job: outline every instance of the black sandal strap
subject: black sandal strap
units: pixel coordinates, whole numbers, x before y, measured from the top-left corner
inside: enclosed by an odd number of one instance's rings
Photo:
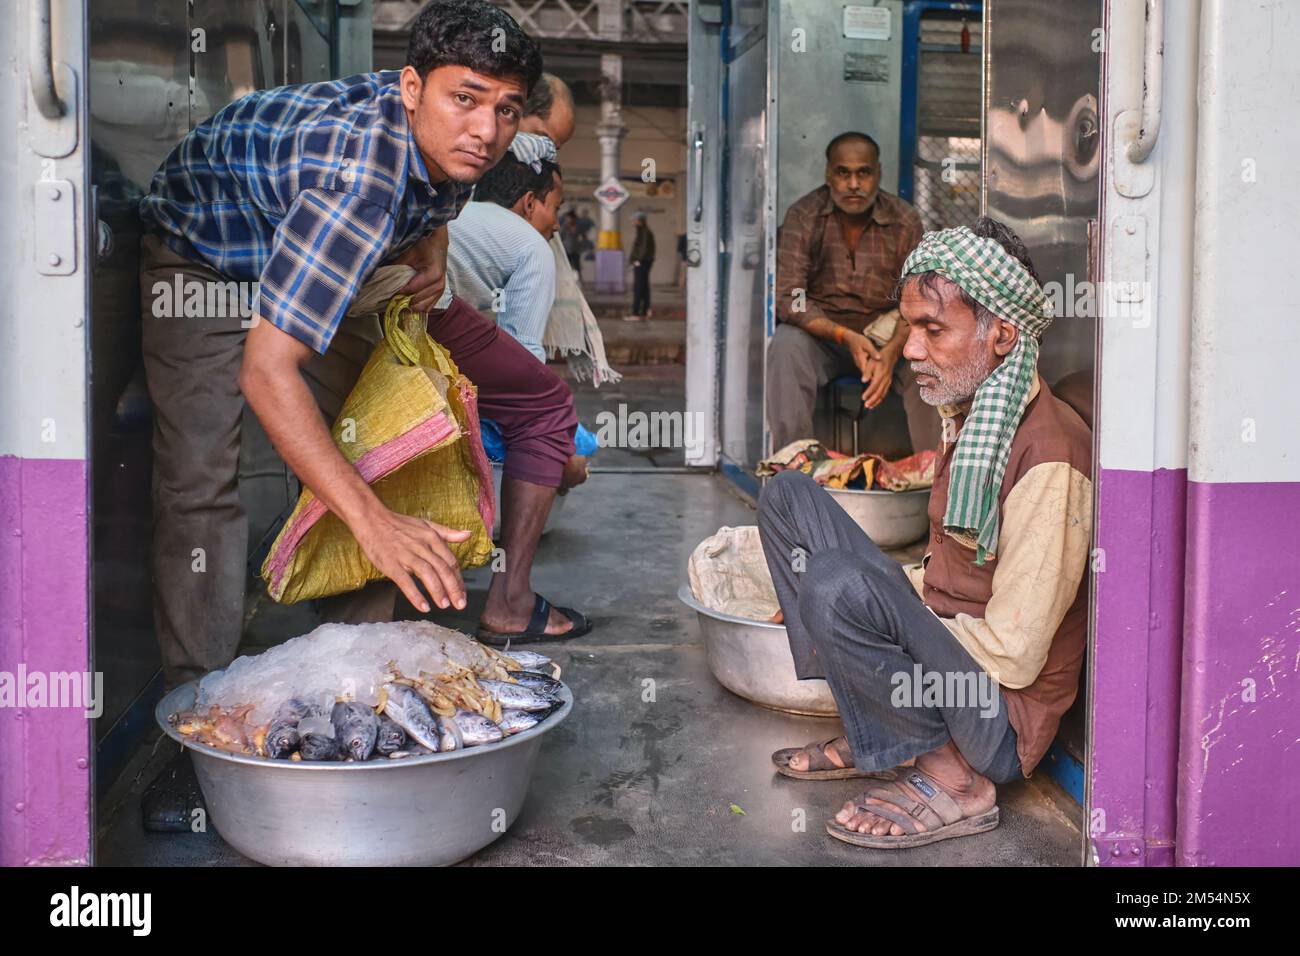
[[[533,610],[525,632],[526,636],[537,636],[544,635],[548,624],[551,606],[549,601],[539,594],[535,594],[535,601]]]

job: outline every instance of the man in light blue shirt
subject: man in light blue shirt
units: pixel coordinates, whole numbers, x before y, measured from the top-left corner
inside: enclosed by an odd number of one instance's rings
[[[563,189],[558,164],[541,158],[528,165],[509,152],[477,183],[474,198],[450,224],[446,289],[479,311],[495,318],[499,326],[544,363],[547,357],[542,342],[555,294],[556,274],[555,258],[549,242],[557,227]]]

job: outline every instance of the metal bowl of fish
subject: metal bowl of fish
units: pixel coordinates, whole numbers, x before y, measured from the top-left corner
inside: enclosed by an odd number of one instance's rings
[[[930,488],[898,492],[885,490],[827,489],[832,497],[867,534],[879,548],[897,548],[913,543],[926,535],[929,523],[928,512]]]
[[[802,715],[831,717],[838,716],[838,709],[828,684],[820,679],[799,680],[796,675],[784,624],[740,617],[708,608],[695,599],[689,584],[683,584],[678,593],[679,600],[696,612],[705,641],[709,665],[716,679],[730,691],[748,700],[769,708]]]
[[[452,864],[467,858],[499,837],[516,819],[524,803],[543,736],[565,719],[574,704],[570,690],[556,680],[550,694],[552,710],[542,716],[506,710],[525,723],[486,733],[487,722],[466,713],[461,724],[431,715],[406,688],[388,686],[382,712],[412,733],[412,742],[375,759],[343,760],[350,747],[347,731],[354,719],[374,710],[340,702],[329,717],[301,710],[295,760],[232,752],[200,742],[177,723],[177,715],[194,713],[198,684],[192,681],[168,693],[156,707],[156,717],[164,732],[190,750],[211,823],[228,844],[250,859],[269,865],[428,866]],[[337,741],[324,740],[306,728],[310,719],[330,720],[341,732]],[[342,748],[343,754],[305,756],[309,745]],[[289,700],[271,723],[272,734],[294,703]],[[376,728],[367,728],[369,748],[376,747]],[[383,747],[384,728],[379,728],[377,745]]]

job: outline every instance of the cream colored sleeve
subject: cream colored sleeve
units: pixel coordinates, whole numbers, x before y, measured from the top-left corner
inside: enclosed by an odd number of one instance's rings
[[[923,598],[924,566],[923,562],[903,566],[903,569],[918,596]]]
[[[960,613],[952,619],[942,619],[970,655],[1003,686],[1015,689],[1031,685],[1045,664],[1053,638],[1076,595],[1088,559],[1092,525],[1092,489],[1090,479],[1064,462],[1047,462],[1034,467],[1024,475],[1007,496],[1002,511],[992,591],[983,619]]]
[[[863,332],[876,346],[881,347],[888,343],[895,334],[898,323],[902,321],[900,309],[894,308],[881,313],[864,328]]]

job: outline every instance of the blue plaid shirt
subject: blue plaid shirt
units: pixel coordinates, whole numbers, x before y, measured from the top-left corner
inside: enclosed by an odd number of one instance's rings
[[[351,300],[373,270],[457,215],[472,193],[472,185],[447,181],[434,188],[412,137],[394,70],[324,82],[257,91],[238,99],[186,135],[161,166],[140,206],[141,216],[179,255],[208,265],[230,280],[260,282],[254,313],[323,354]]]

